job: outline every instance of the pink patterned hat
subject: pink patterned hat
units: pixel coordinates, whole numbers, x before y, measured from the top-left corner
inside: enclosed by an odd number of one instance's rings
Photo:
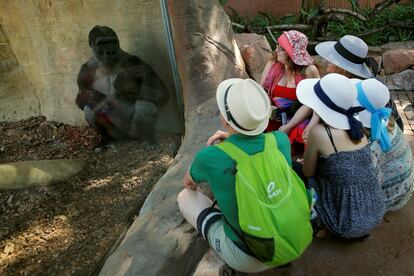
[[[313,59],[306,50],[308,42],[308,39],[306,35],[298,31],[294,30],[285,31],[278,39],[278,42],[285,50],[288,55],[291,59],[296,65],[305,66],[311,65],[313,63]]]

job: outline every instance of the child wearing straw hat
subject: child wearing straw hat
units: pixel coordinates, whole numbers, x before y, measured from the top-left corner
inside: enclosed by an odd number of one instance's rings
[[[372,143],[371,148],[374,164],[377,173],[380,177],[381,185],[385,198],[385,203],[386,211],[393,211],[402,208],[408,201],[412,195],[414,182],[413,157],[409,144],[405,139],[401,129],[395,126],[394,118],[390,117],[391,109],[385,107],[390,98],[389,89],[383,84],[375,79],[362,80],[353,80],[356,85],[358,96],[355,105],[367,108],[359,113],[359,118],[365,128],[367,128]]]
[[[304,154],[303,172],[305,176],[309,177],[309,185],[316,190],[318,200],[315,206],[319,217],[326,228],[336,235],[345,238],[359,238],[368,234],[382,219],[385,210],[384,199],[380,186],[379,178],[376,174],[367,137],[364,135],[362,125],[354,116],[365,108],[353,106],[357,96],[355,85],[345,76],[333,73],[327,75],[321,79],[309,79],[301,81],[298,86],[298,97],[299,101],[310,108],[321,118],[321,122],[313,127],[310,131],[307,148]]]
[[[270,102],[266,93],[260,85],[251,79],[228,79],[218,85],[216,98],[220,113],[220,119],[223,126],[227,131],[225,141],[202,149],[196,154],[188,172],[184,176],[184,190],[179,193],[177,201],[184,218],[206,238],[213,250],[232,268],[247,273],[259,272],[291,261],[299,256],[312,241],[312,228],[310,222],[310,210],[309,199],[303,183],[291,168],[290,145],[287,135],[281,132],[262,133],[268,125]],[[202,182],[207,182],[212,191],[216,202],[214,202],[200,191],[197,186]],[[256,233],[260,233],[266,229],[278,230],[277,240],[273,240],[272,235],[257,239]],[[252,220],[265,218],[269,212],[275,215],[264,224]],[[256,216],[245,214],[265,209],[267,211]],[[244,200],[247,196],[252,200]]]

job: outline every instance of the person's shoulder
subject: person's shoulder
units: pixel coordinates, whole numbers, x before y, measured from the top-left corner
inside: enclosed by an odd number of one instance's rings
[[[219,158],[225,156],[225,154],[222,150],[217,147],[212,145],[213,146],[209,146],[205,147],[198,151],[195,157],[195,159],[200,160],[211,159],[215,158]]]
[[[281,63],[273,59],[269,59],[271,60],[268,60],[264,68],[265,69],[269,69],[273,66],[275,65],[279,65]]]
[[[321,143],[325,142],[325,140],[329,139],[324,125],[322,124],[315,124],[310,130],[309,134],[309,138],[311,141],[315,141],[319,143]]]
[[[266,64],[266,66],[270,66],[277,63],[279,62],[273,59],[269,59]]]
[[[326,131],[325,128],[325,126],[321,123],[319,123],[315,125],[311,128],[311,132],[315,134],[317,134],[322,133]]]
[[[270,134],[271,133],[275,138],[278,145],[279,146],[290,146],[290,141],[288,135],[284,132],[280,131],[276,130],[278,131],[273,131],[268,134]]]
[[[318,78],[320,77],[318,69],[314,64],[312,64],[310,65],[306,67],[305,66],[305,71],[304,71],[306,79],[307,78]]]
[[[286,140],[286,139],[288,140],[289,139],[287,134],[284,132],[276,130],[277,131],[272,131],[272,134],[277,138],[275,139],[282,140]]]

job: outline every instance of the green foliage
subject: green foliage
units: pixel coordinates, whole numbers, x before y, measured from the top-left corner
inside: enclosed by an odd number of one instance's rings
[[[359,0],[349,0],[350,4],[351,4],[352,8],[353,11],[357,11],[359,8]]]
[[[310,19],[313,18],[318,15],[320,11],[320,7],[318,6],[316,6],[311,8],[307,10],[306,10],[303,8],[301,8],[300,12],[301,16],[300,17],[300,21],[299,23],[305,24],[309,23]]]
[[[328,24],[327,35],[329,37],[340,37],[347,34],[362,34],[387,25],[391,20],[408,21],[412,22],[414,17],[414,2],[413,0],[406,4],[400,4],[392,6],[380,13],[371,20],[365,23],[358,20],[352,17],[347,17],[344,23],[336,22],[331,22]],[[399,41],[414,40],[414,34],[413,30],[397,28],[388,28],[384,30],[362,38],[370,45],[379,45],[393,41]],[[373,9],[363,9],[359,11],[363,16],[368,16]]]
[[[227,2],[227,0],[219,0],[220,3],[223,7]]]
[[[255,27],[263,28],[263,27],[282,24],[296,24],[299,20],[298,16],[292,14],[288,14],[281,18],[275,16],[264,12],[260,12],[255,16],[240,16],[235,10],[230,8],[231,12],[229,15],[233,23],[237,23],[244,26]],[[268,41],[272,44],[272,40],[270,36],[267,32],[262,33],[265,35]],[[274,31],[273,33],[276,38],[281,35],[283,31]],[[234,32],[244,32],[244,30],[238,29],[234,29]]]
[[[412,22],[414,17],[414,0],[411,0],[407,3],[394,5],[386,9],[367,22],[363,22],[351,16],[346,16],[345,22],[329,22],[326,34],[328,38],[337,39],[347,34],[351,34],[356,35],[368,32],[386,25],[391,21],[395,20],[402,21],[408,21]],[[319,14],[319,6],[310,8],[302,7],[300,16],[289,14],[281,18],[262,12],[255,16],[240,16],[233,9],[230,15],[233,22],[246,26],[255,27],[262,27],[281,24],[299,24],[301,19],[303,24],[309,22],[309,19]],[[380,32],[363,37],[368,45],[380,45],[392,41],[399,41],[414,40],[414,30],[395,28],[388,28]],[[373,9],[363,9],[359,8],[358,0],[350,0],[353,9],[358,11],[362,15],[367,17]],[[315,39],[314,32],[304,32],[311,40]],[[282,32],[274,32],[275,38]],[[271,41],[270,36],[267,40]],[[234,31],[243,31],[237,29]]]

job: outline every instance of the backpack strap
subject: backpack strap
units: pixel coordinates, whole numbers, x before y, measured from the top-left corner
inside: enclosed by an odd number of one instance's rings
[[[264,151],[268,150],[270,151],[274,151],[278,150],[278,147],[277,140],[274,134],[270,132],[265,134],[265,142]]]
[[[236,162],[245,160],[249,158],[249,155],[239,148],[233,144],[227,141],[224,141],[220,143],[216,145],[216,146],[222,150],[227,154],[234,160],[236,161]],[[277,140],[273,133],[266,133],[264,138],[265,140],[264,151],[268,150],[270,151],[274,151],[278,150],[277,141]]]
[[[222,150],[227,154],[234,160],[237,162],[241,161],[246,160],[249,158],[249,155],[239,148],[230,142],[226,141],[224,141],[220,143],[216,145],[216,146]]]

